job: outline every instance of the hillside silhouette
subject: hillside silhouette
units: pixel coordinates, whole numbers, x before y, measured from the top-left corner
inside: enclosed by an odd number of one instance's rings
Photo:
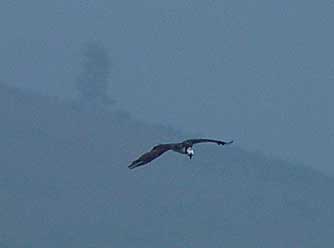
[[[157,143],[178,141],[188,137],[184,134],[167,127],[139,122],[124,112],[99,109],[82,109],[74,103],[38,95],[1,84],[0,93],[1,138],[0,209],[0,247],[120,247],[124,248],[137,247],[149,248],[158,247],[274,247],[331,247],[334,242],[334,201],[332,195],[334,179],[309,168],[264,156],[260,153],[247,152],[235,145],[224,147],[213,145],[196,146],[193,160],[175,153],[167,153],[147,166],[132,171],[127,168],[128,163]]]

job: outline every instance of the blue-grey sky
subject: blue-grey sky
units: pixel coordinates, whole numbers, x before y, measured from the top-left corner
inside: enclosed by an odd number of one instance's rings
[[[333,172],[334,122],[333,107],[334,77],[334,34],[332,30],[334,19],[334,3],[330,1],[276,1],[272,0],[242,1],[156,0],[135,1],[79,0],[61,0],[55,1],[35,0],[27,1],[1,0],[0,5],[0,80],[15,85],[36,90],[46,94],[70,97],[75,96],[74,83],[80,71],[81,49],[88,42],[94,41],[101,42],[109,51],[113,64],[110,93],[117,101],[118,108],[126,109],[138,118],[151,122],[161,123],[209,137],[234,138],[240,146],[250,150],[259,150],[271,155],[301,162],[319,169]]]

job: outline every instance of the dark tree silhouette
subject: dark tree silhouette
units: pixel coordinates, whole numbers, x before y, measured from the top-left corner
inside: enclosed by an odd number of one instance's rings
[[[82,71],[78,78],[77,77],[76,87],[79,92],[80,96],[80,102],[91,105],[110,105],[114,103],[108,94],[109,84],[109,79],[111,71],[111,64],[110,57],[105,47],[99,43],[93,42],[86,45],[83,50],[83,56]]]

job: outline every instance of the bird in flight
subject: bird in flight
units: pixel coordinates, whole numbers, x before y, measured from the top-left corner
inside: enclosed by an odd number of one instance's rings
[[[233,143],[233,140],[229,141],[225,141],[210,139],[189,139],[180,143],[176,143],[160,144],[155,146],[150,150],[152,151],[147,152],[142,155],[128,166],[129,169],[133,169],[137,167],[142,166],[148,163],[162,155],[164,153],[170,150],[186,155],[191,159],[194,154],[194,150],[193,150],[192,146],[199,143],[215,143],[219,145],[224,145]]]

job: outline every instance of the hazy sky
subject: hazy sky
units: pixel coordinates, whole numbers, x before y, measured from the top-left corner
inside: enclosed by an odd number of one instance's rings
[[[0,5],[0,80],[26,88],[32,88],[46,94],[64,96],[74,96],[74,82],[80,71],[81,49],[86,42],[96,41],[104,44],[110,53],[113,64],[110,93],[117,101],[118,107],[129,111],[138,118],[151,122],[161,123],[210,137],[233,139],[243,148],[260,151],[280,157],[298,161],[317,168],[333,172],[334,122],[333,106],[334,78],[334,35],[333,31],[334,15],[334,3],[330,1],[283,1],[265,0],[249,1],[231,0],[227,1],[171,0],[120,1],[94,0],[35,0],[27,1],[1,0]]]

